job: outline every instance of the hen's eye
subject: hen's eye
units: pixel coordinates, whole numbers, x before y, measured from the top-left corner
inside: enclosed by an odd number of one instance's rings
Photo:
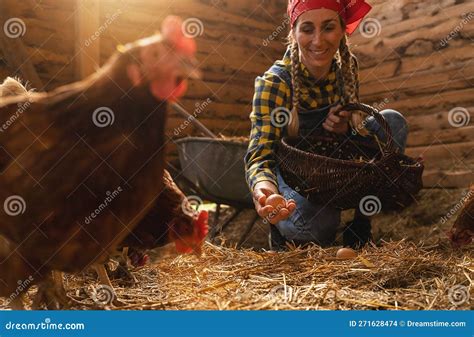
[[[192,234],[193,232],[193,226],[189,219],[185,218],[182,218],[177,221],[176,232],[181,236],[188,236]]]

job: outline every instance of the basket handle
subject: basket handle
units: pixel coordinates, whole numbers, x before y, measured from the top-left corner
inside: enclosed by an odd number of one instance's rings
[[[378,110],[371,106],[366,104],[360,103],[350,103],[346,105],[340,110],[351,111],[358,110],[364,112],[370,116],[374,117],[375,119],[384,130],[386,135],[387,141],[386,145],[384,145],[384,149],[385,154],[391,153],[395,152],[395,148],[393,140],[392,131],[390,127],[383,116],[379,112]]]

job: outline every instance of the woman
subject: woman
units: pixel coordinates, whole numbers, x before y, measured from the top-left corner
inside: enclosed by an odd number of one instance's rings
[[[360,112],[341,111],[341,105],[359,101],[358,64],[348,45],[346,34],[351,34],[371,8],[364,0],[289,0],[288,11],[291,27],[289,35],[289,47],[282,60],[277,61],[263,76],[256,79],[252,112],[250,116],[252,127],[248,151],[245,157],[247,182],[252,192],[256,209],[259,215],[271,223],[271,245],[274,250],[285,246],[285,240],[300,244],[312,242],[326,247],[334,243],[340,220],[340,210],[324,205],[314,204],[290,188],[282,178],[276,165],[274,153],[278,141],[285,135],[306,136],[321,128],[336,133],[368,140],[375,135],[382,141],[387,140],[384,131],[372,117],[366,119]],[[371,226],[369,218],[357,209],[353,220],[346,225],[343,235],[343,245],[358,249],[371,240]],[[403,153],[408,132],[406,121],[401,114],[393,110],[382,110],[382,114],[390,126],[397,146]],[[286,206],[276,209],[266,204],[267,197],[274,194],[282,194],[286,200]],[[283,126],[277,115],[283,111],[290,112],[289,124]]]

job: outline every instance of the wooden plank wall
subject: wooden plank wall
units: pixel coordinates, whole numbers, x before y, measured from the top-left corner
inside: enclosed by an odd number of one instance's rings
[[[274,61],[283,55],[286,46],[276,40],[264,42],[277,28],[281,38],[286,35],[287,27],[283,22],[286,0],[179,0],[170,2],[166,0],[45,0],[39,2],[35,0],[16,1],[12,0],[2,0],[11,12],[11,16],[20,17],[28,28],[22,39],[27,46],[33,62],[45,85],[42,89],[49,90],[78,78],[77,74],[84,74],[84,68],[90,67],[87,62],[100,44],[100,63],[103,64],[119,44],[124,44],[152,34],[159,30],[162,20],[169,14],[175,14],[198,23],[200,33],[197,37],[198,51],[197,57],[204,74],[203,81],[190,81],[188,94],[181,102],[190,113],[197,112],[200,120],[213,131],[228,136],[248,135],[250,124],[248,118],[251,107],[255,77],[263,73]],[[177,133],[175,129],[183,125],[183,119],[172,115],[168,123],[171,137],[181,137],[197,133],[191,124]],[[92,25],[99,23],[100,41],[94,40],[84,48],[87,34],[91,33]],[[11,75],[11,70],[0,65],[0,76]],[[96,13],[90,10],[96,1],[99,19],[95,21]],[[78,53],[82,46],[87,52]],[[170,152],[174,155],[175,149],[171,145]],[[89,10],[91,19],[86,15]],[[81,69],[76,69],[79,63]]]
[[[408,118],[411,130],[408,153],[414,156],[421,154],[425,157],[427,169],[425,180],[427,186],[463,186],[474,179],[474,97],[472,53],[472,41],[474,33],[474,2],[465,0],[403,0],[395,1],[369,0],[374,7],[369,16],[381,26],[375,37],[367,38],[357,31],[350,39],[361,66],[361,95],[364,102],[386,108],[396,108]],[[247,136],[249,131],[248,115],[250,111],[254,79],[283,54],[285,48],[283,41],[288,27],[283,21],[287,0],[180,0],[176,1],[154,0],[97,0],[99,8],[98,19],[100,26],[100,62],[104,63],[117,46],[154,33],[165,16],[172,13],[187,19],[198,19],[198,59],[204,74],[204,80],[191,82],[188,94],[181,103],[191,112],[196,112],[200,120],[213,131],[228,136]],[[26,23],[26,33],[22,38],[32,61],[47,91],[75,79],[77,60],[76,0],[26,0],[20,1],[2,0],[3,5],[11,11],[9,15],[20,18]],[[448,113],[457,106],[468,110],[470,121],[467,125],[455,129],[449,122]],[[169,122],[170,137],[198,134],[193,125],[175,132],[183,120],[173,115]],[[12,75],[5,65],[5,59],[0,52],[0,76]],[[267,44],[263,42],[275,31],[276,38]]]
[[[380,28],[378,35],[368,39],[358,32],[351,38],[351,42],[360,61],[361,95],[364,102],[398,110],[407,117],[411,131],[408,142],[408,154],[414,156],[423,155],[426,161],[425,185],[430,186],[466,186],[474,180],[474,66],[473,61],[474,15],[474,2],[454,0],[400,0],[394,1],[370,0],[374,7],[369,17],[377,20]],[[458,107],[463,108],[458,110],[457,116],[465,118],[450,123],[448,115],[450,111]],[[461,127],[453,127],[453,125],[465,125]]]
[[[24,0],[20,1],[12,0],[1,0],[3,9],[8,12],[2,16],[20,19],[24,24],[24,33],[20,38],[25,46],[28,58],[33,64],[41,80],[43,87],[37,90],[50,90],[60,85],[68,83],[74,80],[75,66],[74,62],[75,56],[74,50],[75,36],[75,2],[71,0],[62,1],[54,0]],[[18,57],[16,50],[12,46],[10,50],[0,50],[0,74],[1,78],[14,75],[21,76],[21,72],[12,73],[12,69],[16,69],[7,64],[5,53],[11,53]],[[1,22],[2,34],[6,22]]]
[[[191,81],[186,98],[181,102],[189,112],[197,111],[201,122],[216,133],[222,133],[228,136],[248,135],[250,123],[248,119],[253,95],[255,77],[267,70],[274,60],[283,56],[285,45],[275,41],[264,47],[263,42],[282,22],[286,0],[271,1],[251,0],[236,1],[228,0],[189,0],[171,1],[140,0],[129,2],[124,6],[120,1],[104,0],[101,4],[101,22],[118,13],[117,17],[101,37],[101,52],[104,60],[109,56],[118,43],[125,43],[150,34],[159,29],[160,23],[166,15],[173,13],[190,20],[198,19],[195,27],[202,33],[196,38],[198,49],[197,57],[204,75],[203,81]],[[182,119],[172,117],[168,124],[172,130],[182,124]],[[179,137],[193,134],[197,131],[191,126],[179,133]],[[286,35],[286,28],[282,36]]]

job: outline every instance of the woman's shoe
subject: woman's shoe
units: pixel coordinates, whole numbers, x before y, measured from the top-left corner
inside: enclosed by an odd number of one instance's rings
[[[364,218],[357,218],[347,223],[343,233],[343,247],[349,247],[356,250],[360,249],[365,246],[368,242],[372,241],[371,224],[370,219]]]
[[[287,246],[286,245],[286,240],[275,225],[270,225],[269,242],[269,244],[270,250],[275,251],[285,251]]]

